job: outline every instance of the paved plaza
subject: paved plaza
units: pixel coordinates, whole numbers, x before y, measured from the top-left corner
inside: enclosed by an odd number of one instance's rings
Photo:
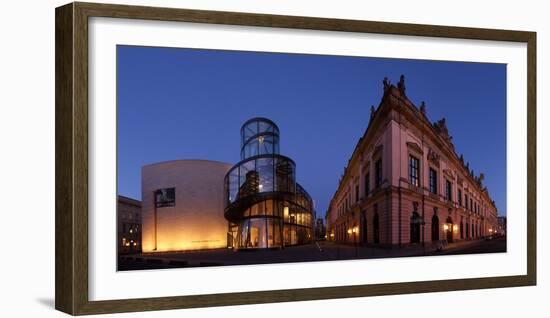
[[[501,237],[490,240],[486,239],[475,240],[439,245],[424,246],[419,245],[393,249],[385,248],[348,245],[322,241],[312,244],[273,250],[234,251],[230,249],[220,249],[204,251],[144,254],[119,256],[119,270],[156,269],[169,268],[238,265],[277,263],[344,260],[361,259],[370,259],[394,257],[429,256],[500,252],[506,252],[506,237]]]

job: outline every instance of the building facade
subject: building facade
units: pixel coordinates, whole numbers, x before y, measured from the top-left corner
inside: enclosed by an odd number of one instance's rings
[[[497,209],[489,194],[488,190],[483,184],[484,174],[475,175],[463,157],[456,152],[444,118],[434,123],[429,122],[424,102],[417,108],[406,96],[405,81],[403,75],[397,85],[393,85],[385,78],[383,82],[383,96],[377,109],[372,107],[367,129],[358,142],[341,178],[326,215],[328,239],[339,242],[356,243],[391,247],[415,244],[427,244],[481,238],[496,230],[497,222]]]
[[[316,219],[315,228],[315,239],[318,240],[324,240],[326,237],[326,229],[324,221],[322,218],[318,218]]]
[[[227,243],[230,248],[238,249],[281,248],[285,246],[304,244],[313,241],[313,204],[310,196],[300,184],[296,182],[296,166],[293,160],[279,153],[279,129],[275,123],[265,118],[253,118],[244,123],[241,129],[241,161],[231,168],[225,177],[225,187],[224,194],[225,210],[224,214],[229,223]]]
[[[506,235],[507,224],[507,220],[506,216],[499,216],[497,220],[498,225],[495,234],[503,235]]]
[[[224,176],[232,166],[226,163],[204,160],[175,160],[147,165],[142,168],[142,211],[143,227],[142,240],[143,252],[149,253],[154,252],[180,251],[227,248],[227,222],[224,217]]]
[[[117,238],[118,254],[132,254],[141,253],[142,249],[142,245],[141,234],[142,230],[141,213],[141,201],[119,195],[117,199]]]

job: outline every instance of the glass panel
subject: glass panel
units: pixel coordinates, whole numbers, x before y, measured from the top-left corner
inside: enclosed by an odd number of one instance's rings
[[[296,215],[294,209],[290,209],[290,223],[295,224],[296,224]]]
[[[258,139],[254,139],[250,141],[246,145],[244,149],[245,149],[245,158],[247,158],[258,155]]]
[[[281,158],[277,158],[275,163],[276,183],[276,188],[278,191],[289,192],[294,192],[294,181],[295,183],[294,174],[294,166],[292,162],[286,159]]]
[[[238,241],[240,242],[239,245],[241,247],[246,247],[248,244],[249,240],[248,236],[249,232],[248,234],[249,223],[248,225],[249,220],[248,219],[243,221],[243,223],[239,225],[239,234]]]
[[[267,122],[261,121],[259,123],[259,132],[271,132],[273,130],[273,126]]]
[[[286,222],[290,222],[290,209],[288,205],[289,204],[284,203],[283,208],[284,221]]]
[[[296,244],[303,244],[305,240],[304,237],[304,229],[301,227],[297,227],[296,230],[296,234],[297,236],[295,245]]]
[[[247,161],[240,166],[240,178],[239,199],[258,192],[258,174],[255,170],[255,161]]]
[[[273,151],[275,154],[279,154],[280,153],[279,144],[279,140],[278,142],[279,138],[277,137],[275,137],[274,142],[274,147]]]
[[[270,216],[273,215],[273,202],[272,200],[268,200],[266,201],[265,202],[265,214]]]
[[[252,122],[243,127],[243,142],[250,138],[258,133],[258,123],[256,122]]]
[[[256,219],[250,219],[250,247],[257,248],[267,248],[267,234],[266,219],[262,218]]]
[[[273,224],[273,244],[274,246],[279,247],[282,245],[281,242],[281,233],[280,224],[279,220],[275,219],[272,220]]]
[[[272,154],[274,150],[273,147],[274,142],[273,138],[274,137],[270,135],[266,135],[264,136],[260,136],[258,139],[259,154]]]
[[[239,181],[239,177],[238,173],[239,169],[237,168],[230,173],[229,178],[229,186],[228,184],[229,190],[229,196],[228,201],[230,202],[234,202],[238,197]]]
[[[291,245],[291,241],[290,230],[288,225],[284,225],[283,229],[284,243],[285,246]]]
[[[291,245],[295,245],[298,244],[297,229],[295,225],[291,225],[293,226],[290,226],[290,233],[291,239],[290,243]]]
[[[260,208],[259,204],[254,204],[250,209],[250,214],[251,216],[255,216],[260,214],[259,211],[259,206]]]
[[[257,170],[259,174],[259,192],[272,192],[274,187],[273,176],[273,158],[258,158],[257,161]]]
[[[268,247],[273,247],[274,245],[274,233],[273,226],[274,220],[272,219],[267,219],[267,241]]]
[[[282,202],[277,200],[274,200],[273,203],[273,215],[275,216],[282,217],[283,215],[283,209]]]

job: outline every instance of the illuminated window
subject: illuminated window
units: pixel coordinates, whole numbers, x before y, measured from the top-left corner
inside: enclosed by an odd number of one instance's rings
[[[375,184],[376,188],[379,188],[381,186],[382,180],[382,163],[381,159],[380,159],[376,161],[375,166]]]
[[[452,199],[452,185],[450,181],[448,180],[446,180],[446,185],[445,190],[446,188],[445,195],[447,201],[451,201]]]
[[[412,156],[409,156],[409,182],[413,185],[417,187],[419,186],[419,161],[416,157]]]
[[[431,193],[437,194],[437,173],[434,169],[430,168],[429,171],[429,189]]]

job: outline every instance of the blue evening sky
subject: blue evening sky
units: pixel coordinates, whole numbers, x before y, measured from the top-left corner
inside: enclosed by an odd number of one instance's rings
[[[506,214],[506,64],[449,62],[374,58],[168,48],[117,46],[118,132],[118,190],[121,195],[141,199],[141,166],[151,163],[177,159],[204,159],[235,163],[240,160],[240,127],[248,118],[260,116],[272,119],[280,128],[280,152],[296,161],[297,179],[314,199],[318,217],[324,216],[341,174],[358,140],[368,125],[371,105],[378,106],[382,95],[382,79],[387,76],[395,84],[403,73],[406,78],[407,95],[416,106],[425,100],[429,119],[433,122],[444,116],[458,154],[462,153],[477,175],[481,171],[485,173],[485,183],[501,214]]]

